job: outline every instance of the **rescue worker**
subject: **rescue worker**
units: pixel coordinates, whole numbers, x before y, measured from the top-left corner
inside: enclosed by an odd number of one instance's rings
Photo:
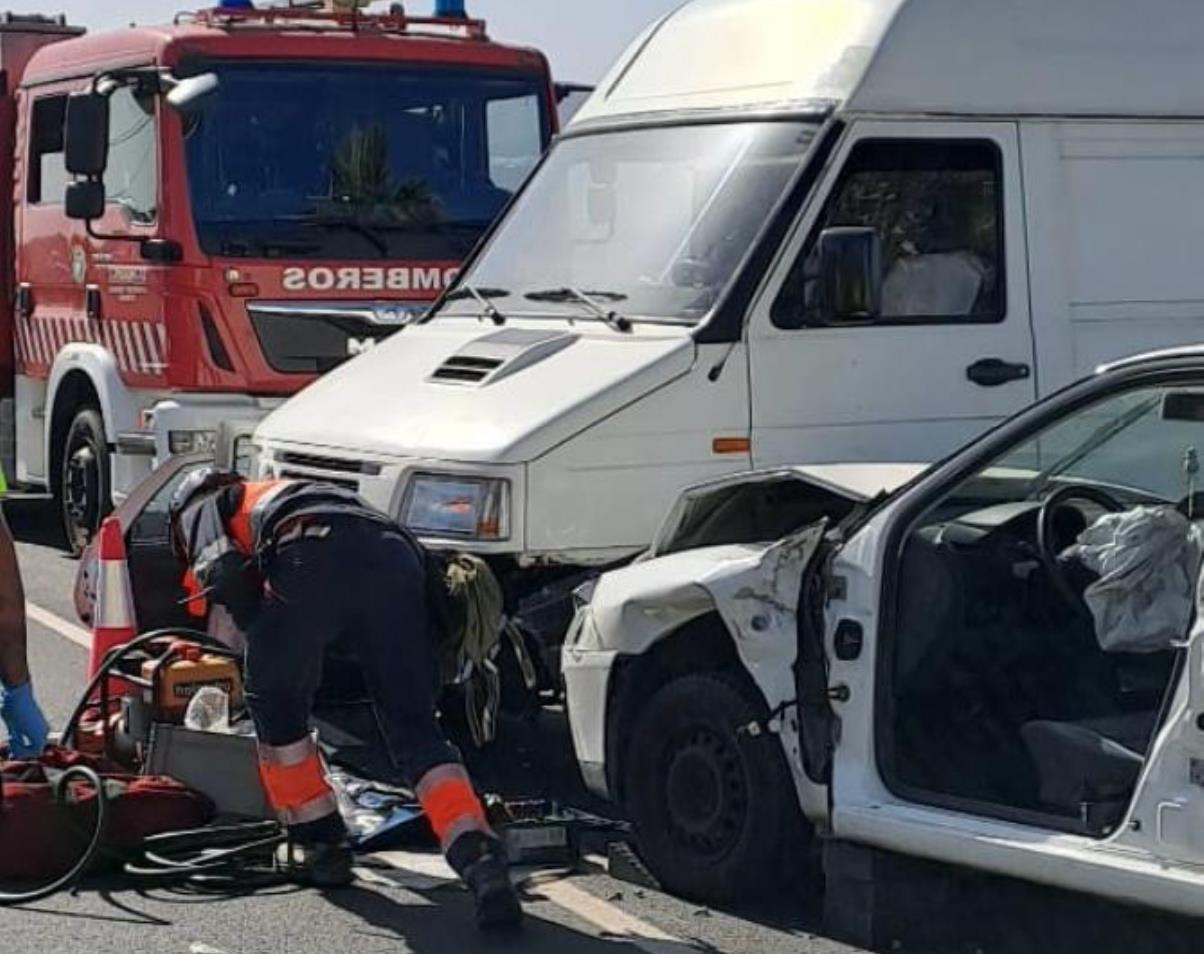
[[[170,510],[173,546],[187,569],[185,579],[193,615],[204,615],[207,601],[224,606],[246,637],[247,704],[257,732],[261,775],[269,801],[290,832],[287,864],[301,880],[326,887],[350,883],[352,858],[346,830],[308,723],[313,699],[320,682],[325,649],[339,637],[346,638],[357,653],[379,713],[391,760],[413,787],[449,863],[473,893],[482,927],[514,927],[521,918],[521,907],[509,877],[503,846],[493,833],[456,748],[447,741],[435,717],[439,682],[427,553],[409,533],[349,491],[332,485],[292,480],[248,482],[232,474],[206,468],[189,475],[174,494]]]
[[[35,698],[27,656],[27,638],[24,593],[12,535],[0,508],[0,712],[9,734],[9,755],[19,759],[39,756],[46,745],[49,726]],[[4,475],[0,469],[0,499],[8,492]]]

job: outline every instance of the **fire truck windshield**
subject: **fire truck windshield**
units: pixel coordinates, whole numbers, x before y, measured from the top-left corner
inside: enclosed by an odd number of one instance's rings
[[[187,118],[185,136],[192,211],[201,246],[207,254],[224,257],[347,260],[365,259],[462,260],[534,166],[551,135],[544,86],[537,75],[374,64],[286,64],[206,62],[202,70],[218,74],[221,85],[202,111]]]

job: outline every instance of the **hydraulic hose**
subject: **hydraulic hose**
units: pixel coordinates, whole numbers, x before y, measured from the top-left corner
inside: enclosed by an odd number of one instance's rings
[[[140,858],[125,865],[126,874],[151,886],[186,885],[200,890],[219,891],[242,891],[285,883],[288,879],[278,871],[274,862],[276,848],[288,840],[284,828],[275,822],[268,821],[155,835],[143,840]]]
[[[101,851],[108,821],[108,802],[102,781],[94,770],[85,766],[73,766],[64,770],[56,784],[56,801],[61,808],[66,800],[70,781],[77,777],[93,786],[96,793],[96,822],[89,842],[85,850],[73,867],[62,876],[43,886],[24,892],[0,892],[0,906],[11,906],[37,902],[75,885],[92,864]]]

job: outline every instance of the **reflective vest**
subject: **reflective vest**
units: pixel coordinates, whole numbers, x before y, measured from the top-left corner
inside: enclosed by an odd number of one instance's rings
[[[256,551],[263,520],[269,504],[287,487],[296,482],[291,480],[271,480],[245,483],[243,498],[238,510],[229,520],[227,524],[230,538],[240,551],[249,556]]]
[[[2,467],[0,467],[0,498],[7,494],[8,488],[4,472]]]
[[[265,516],[271,503],[289,486],[297,482],[288,479],[245,483],[240,504],[236,512],[219,525],[216,500],[211,499],[202,505],[212,507],[214,516],[207,524],[209,537],[200,541],[202,551],[196,555],[194,565],[186,570],[182,582],[186,595],[187,613],[197,619],[206,619],[209,609],[204,590],[197,577],[200,568],[214,563],[235,550],[244,557],[251,557],[256,551]]]

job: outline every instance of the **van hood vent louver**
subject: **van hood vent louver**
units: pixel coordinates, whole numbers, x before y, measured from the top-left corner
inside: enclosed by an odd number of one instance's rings
[[[452,385],[479,387],[494,383],[508,376],[525,369],[565,349],[580,337],[576,334],[565,332],[549,332],[519,329],[506,329],[474,340],[445,360],[430,376],[430,382]]]

